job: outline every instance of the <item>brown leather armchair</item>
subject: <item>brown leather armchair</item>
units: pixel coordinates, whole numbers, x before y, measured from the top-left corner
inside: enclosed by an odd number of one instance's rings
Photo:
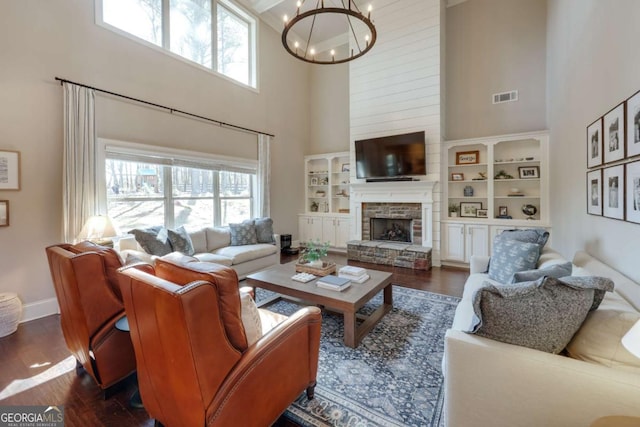
[[[187,268],[157,259],[154,276],[134,269],[120,269],[120,283],[136,355],[140,391],[145,408],[156,422],[168,426],[270,426],[305,389],[309,398],[313,398],[318,362],[321,319],[320,310],[315,307],[303,308],[275,327],[252,345],[248,346],[241,318],[241,309],[237,273],[229,268],[209,263],[189,263]]]
[[[114,323],[125,314],[117,279],[117,268],[121,267],[121,262],[114,250],[86,242],[75,245],[63,244],[47,247],[46,252],[60,310],[60,322],[67,347],[77,360],[78,368],[82,366],[102,389],[106,398],[115,390],[111,387],[134,372],[136,368],[134,352],[129,333],[117,330]]]

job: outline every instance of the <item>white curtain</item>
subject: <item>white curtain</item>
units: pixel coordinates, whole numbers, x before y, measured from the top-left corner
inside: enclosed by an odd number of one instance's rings
[[[95,214],[97,197],[96,186],[96,144],[95,115],[95,95],[94,90],[64,82],[63,86],[64,96],[64,137],[63,160],[63,238],[65,242],[73,242],[88,218]]]
[[[269,217],[270,215],[270,161],[270,150],[271,136],[263,134],[258,134],[258,165],[257,176],[258,182],[257,197],[258,217]]]

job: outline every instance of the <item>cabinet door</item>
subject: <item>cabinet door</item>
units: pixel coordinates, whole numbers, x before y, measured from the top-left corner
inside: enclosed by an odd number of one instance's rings
[[[465,229],[463,224],[447,223],[445,226],[445,244],[444,259],[454,261],[465,262]]]
[[[335,235],[335,247],[343,248],[347,248],[347,242],[350,238],[350,220],[347,218],[336,218]]]
[[[308,241],[309,239],[309,217],[305,216],[299,216],[299,220],[298,229],[299,239],[300,243],[304,243]]]
[[[326,217],[328,218],[323,218],[322,223],[322,240],[321,238],[322,243],[329,242],[331,246],[336,246],[335,243],[336,239],[335,232],[335,225],[336,219],[331,217]]]
[[[309,217],[308,230],[308,240],[317,241],[322,241],[323,237],[323,222],[321,217]]]
[[[489,252],[489,230],[487,225],[476,225],[470,224],[465,226],[466,228],[466,261],[468,262],[472,255],[488,256]]]

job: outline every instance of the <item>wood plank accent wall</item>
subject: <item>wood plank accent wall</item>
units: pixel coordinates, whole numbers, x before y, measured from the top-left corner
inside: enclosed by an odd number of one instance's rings
[[[430,180],[440,180],[443,119],[441,112],[441,87],[442,73],[441,42],[442,24],[444,20],[444,6],[440,0],[376,0],[373,4],[372,17],[376,26],[378,38],[375,46],[368,54],[350,63],[350,136],[352,157],[351,162],[355,164],[353,140],[420,131],[425,130],[427,141],[427,173]],[[441,184],[434,187],[433,232],[433,265],[440,265],[440,217],[446,214],[446,207],[441,205],[442,195]]]

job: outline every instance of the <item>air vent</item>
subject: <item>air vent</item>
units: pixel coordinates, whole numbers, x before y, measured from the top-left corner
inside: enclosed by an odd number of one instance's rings
[[[493,104],[516,101],[518,100],[518,91],[516,90],[512,90],[514,91],[510,91],[501,93],[493,94]]]

